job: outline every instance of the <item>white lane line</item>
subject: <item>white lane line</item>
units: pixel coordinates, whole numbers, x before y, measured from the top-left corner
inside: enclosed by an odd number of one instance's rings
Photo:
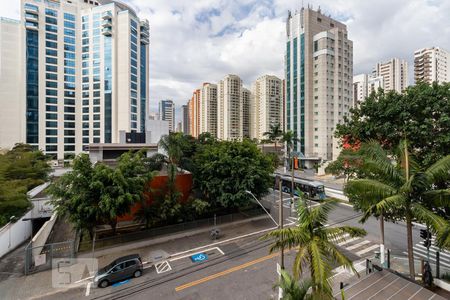
[[[76,283],[80,283],[86,280],[92,279],[94,276],[90,276],[85,278],[84,278],[74,282],[76,285]]]
[[[344,245],[360,239],[359,237],[356,237],[352,238],[348,240],[341,242],[336,245],[341,246],[342,246]]]
[[[356,255],[360,256],[364,254],[380,247],[379,245],[373,245],[369,247],[362,250],[358,252],[356,252]]]
[[[371,242],[367,240],[365,240],[357,244],[347,247],[345,248],[348,250],[353,250],[361,247],[362,246],[367,244]]]
[[[89,283],[87,283],[85,295],[86,297],[89,296],[90,293],[91,283],[90,281]]]

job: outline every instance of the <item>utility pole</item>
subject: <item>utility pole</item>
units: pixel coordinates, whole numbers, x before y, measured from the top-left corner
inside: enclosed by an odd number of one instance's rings
[[[279,228],[282,229],[283,229],[283,208],[284,210],[283,203],[283,198],[282,185],[282,181],[280,177],[279,179],[279,196],[280,194],[279,201]],[[280,259],[281,269],[284,269],[284,249],[285,248],[281,247],[281,251],[280,255],[281,261]]]

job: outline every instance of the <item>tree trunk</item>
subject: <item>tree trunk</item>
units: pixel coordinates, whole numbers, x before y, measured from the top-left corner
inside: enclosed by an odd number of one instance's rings
[[[384,245],[385,244],[385,240],[384,223],[384,217],[382,213],[380,216],[380,243]]]
[[[407,235],[408,258],[409,264],[410,277],[414,280],[415,278],[415,272],[413,248],[412,228],[412,222],[410,213],[408,212],[406,217]]]

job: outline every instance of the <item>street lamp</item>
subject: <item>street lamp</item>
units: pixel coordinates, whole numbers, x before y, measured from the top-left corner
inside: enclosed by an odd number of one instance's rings
[[[262,204],[251,191],[247,190],[245,192],[251,195],[254,199],[262,208],[265,212],[271,219],[275,224],[278,228],[279,225],[271,215],[265,208]]]

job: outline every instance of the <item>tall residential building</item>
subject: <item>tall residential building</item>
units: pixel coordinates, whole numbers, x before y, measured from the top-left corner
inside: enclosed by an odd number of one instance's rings
[[[160,120],[167,121],[169,122],[169,131],[172,131],[171,132],[175,131],[175,106],[172,100],[161,100],[159,104],[159,114]]]
[[[152,120],[160,120],[159,115],[159,113],[157,112],[149,112],[149,119]]]
[[[381,63],[377,63],[372,73],[372,77],[376,77],[383,76],[383,84],[385,92],[394,91],[401,93],[407,88],[408,84],[408,66],[406,60],[401,60],[397,58],[394,58],[387,61]]]
[[[357,106],[362,102],[363,102],[368,95],[368,75],[366,74],[361,74],[353,76],[353,107]]]
[[[242,80],[236,75],[228,75],[218,83],[218,108],[217,113],[218,127],[218,131],[217,135],[219,139],[226,140],[239,140],[243,138],[242,99]]]
[[[188,105],[182,105],[182,132],[185,134],[189,134],[189,109]]]
[[[415,82],[422,81],[429,83],[435,82],[439,83],[450,82],[450,52],[438,47],[433,47],[431,48],[426,48],[415,51],[414,56],[414,76]]]
[[[122,3],[109,0],[81,0],[61,1],[21,0],[21,9],[24,49],[22,57],[26,81],[25,109],[26,123],[26,142],[41,149],[55,158],[62,159],[72,154],[87,150],[89,143],[119,143],[119,131],[132,132],[144,132],[147,115],[148,98],[149,26],[148,21],[139,19],[132,8]]]
[[[251,91],[243,86],[241,93],[241,97],[242,117],[242,135],[241,133],[242,138],[250,138],[251,124]]]
[[[208,132],[217,138],[217,85],[209,83],[204,83],[200,93],[200,108],[199,112],[200,118],[200,126],[199,133]]]
[[[294,14],[289,13],[286,24],[287,36],[285,59],[286,96],[286,129],[294,131],[300,141],[294,146],[294,150],[302,153],[306,157],[302,160],[310,167],[313,162],[332,160],[337,154],[337,144],[334,138],[334,132],[337,124],[343,122],[344,116],[348,115],[352,104],[353,54],[353,42],[348,39],[347,26],[321,13],[320,9],[315,11],[308,7],[302,9]]]
[[[4,18],[0,18],[0,112],[0,148],[6,149],[10,149],[17,143],[21,143],[25,142],[25,109],[26,105],[25,98],[25,81],[23,75],[24,66],[23,55],[23,32],[21,22]]]
[[[200,89],[198,89],[193,92],[192,98],[191,98],[188,103],[189,113],[189,132],[193,137],[197,137],[200,133],[200,95]]]
[[[279,124],[282,128],[283,124],[283,85],[282,80],[275,76],[265,75],[258,78],[252,86],[252,99],[250,107],[251,111],[250,132],[250,137],[260,140],[264,139],[263,133],[270,131],[270,125],[274,125]]]

